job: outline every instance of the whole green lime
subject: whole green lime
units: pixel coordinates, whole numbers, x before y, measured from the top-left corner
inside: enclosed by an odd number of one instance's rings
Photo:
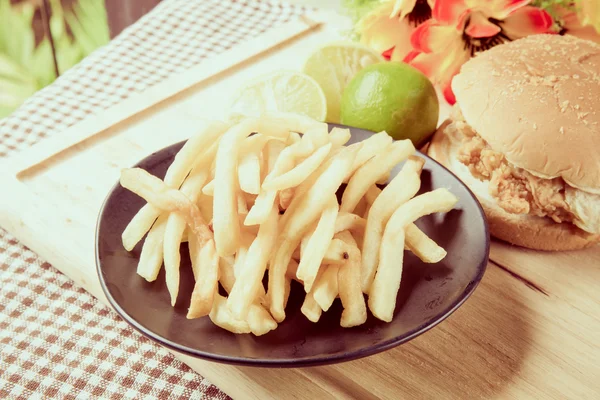
[[[342,96],[341,109],[341,123],[347,125],[377,132],[384,130],[396,140],[409,139],[419,148],[436,130],[439,114],[439,105],[436,92],[430,80],[423,74],[415,68],[404,63],[394,62],[385,62],[369,66],[358,72],[345,89]]]

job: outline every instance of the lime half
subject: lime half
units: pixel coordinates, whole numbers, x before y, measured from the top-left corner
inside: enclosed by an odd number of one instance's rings
[[[382,57],[372,49],[361,44],[350,42],[335,42],[323,46],[311,54],[304,65],[303,71],[316,80],[324,91],[327,102],[327,122],[340,123],[340,105],[343,92],[347,85],[357,72],[370,65],[383,61]]]
[[[282,71],[259,77],[243,87],[233,100],[230,117],[235,120],[247,116],[259,116],[269,112],[287,112],[305,115],[319,121],[324,121],[327,113],[327,107],[324,92],[316,81],[308,75],[293,71]]]

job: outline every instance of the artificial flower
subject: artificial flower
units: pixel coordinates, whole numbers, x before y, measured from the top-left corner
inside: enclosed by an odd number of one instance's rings
[[[395,1],[386,1],[364,16],[356,25],[356,31],[361,35],[361,42],[381,53],[387,60],[400,61],[412,50],[410,38],[417,26],[431,17],[432,9],[435,0],[399,0]]]
[[[411,43],[414,49],[405,56],[404,60],[420,70],[441,88],[447,101],[452,105],[455,101],[450,85],[452,78],[466,61],[477,53],[488,49],[501,43],[534,34],[553,32],[554,22],[551,16],[544,10],[528,5],[531,0],[437,0],[432,11],[432,18],[419,26],[411,36]]]

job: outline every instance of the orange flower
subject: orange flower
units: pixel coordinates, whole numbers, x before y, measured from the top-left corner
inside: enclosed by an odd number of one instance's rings
[[[414,51],[407,54],[404,60],[420,70],[442,89],[447,101],[453,105],[455,101],[450,85],[452,78],[466,61],[477,53],[488,49],[498,44],[533,34],[553,32],[554,22],[551,16],[545,11],[528,5],[531,0],[437,0],[432,11],[432,18],[419,26],[410,37]]]
[[[412,49],[410,38],[417,26],[431,17],[432,8],[435,0],[398,0],[385,2],[363,17],[356,25],[356,30],[361,36],[361,42],[381,53],[385,58],[400,62]]]

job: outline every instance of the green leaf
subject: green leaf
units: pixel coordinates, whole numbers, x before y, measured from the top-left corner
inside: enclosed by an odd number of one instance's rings
[[[42,88],[50,84],[56,79],[56,75],[54,67],[54,59],[51,46],[48,38],[44,38],[37,47],[33,55],[30,66],[31,73],[36,79],[40,88]]]
[[[0,53],[0,79],[7,79],[13,81],[22,81],[20,82],[35,84],[35,78],[23,67],[16,63],[5,55]]]
[[[12,80],[8,78],[0,77],[0,106],[8,109],[11,108],[16,109],[25,100],[38,90],[37,86],[34,84],[29,84],[26,82]]]
[[[73,12],[69,12],[65,13],[65,19],[73,34],[75,43],[79,46],[85,55],[89,54],[101,46],[106,44],[110,40],[107,20],[103,1],[93,0],[81,1],[74,5]]]
[[[51,6],[52,14],[50,18],[50,30],[52,34],[54,41],[58,41],[68,36],[65,25],[64,16],[64,11],[60,1],[53,0],[50,2]]]
[[[35,40],[33,31],[31,26],[33,17],[34,9],[29,3],[24,3],[20,4],[20,10],[13,8],[7,0],[3,0],[0,12],[2,19],[1,23],[3,28],[2,33],[3,39],[1,48],[3,53],[21,65],[26,66],[35,45]]]

